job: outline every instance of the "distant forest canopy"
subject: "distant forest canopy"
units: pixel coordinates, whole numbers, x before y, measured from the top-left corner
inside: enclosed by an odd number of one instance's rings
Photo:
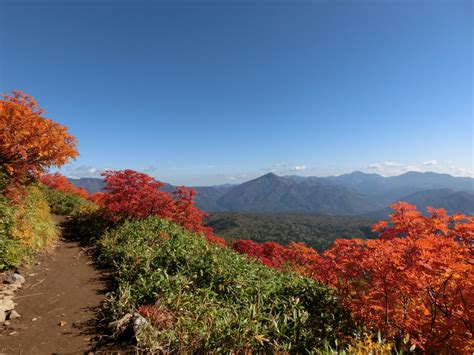
[[[283,213],[303,213],[333,215],[358,215],[376,219],[387,218],[389,213],[388,204],[399,201],[404,201],[414,205],[422,212],[426,212],[426,206],[446,209],[449,214],[460,213],[474,216],[474,179],[467,177],[455,177],[447,174],[410,172],[398,176],[386,177],[356,171],[352,173],[338,176],[324,177],[280,176],[270,173],[241,184],[193,187],[197,190],[196,203],[198,208],[207,212]],[[82,178],[80,179],[70,179],[72,183],[92,193],[102,190],[104,183],[102,179]],[[171,193],[174,189],[172,185],[166,184],[160,190]]]
[[[336,239],[343,238],[352,238],[369,239],[376,238],[376,234],[371,231],[371,226],[376,223],[376,219],[348,216],[331,216],[300,214],[265,214],[231,213],[212,213],[207,219],[207,225],[213,228],[216,235],[231,239],[249,239],[258,242],[274,241],[285,245],[291,242],[302,242],[309,246],[314,248],[321,252],[331,247]]]

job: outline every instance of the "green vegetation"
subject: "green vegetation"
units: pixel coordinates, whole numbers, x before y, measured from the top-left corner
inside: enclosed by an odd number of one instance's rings
[[[10,267],[18,265],[23,257],[22,256],[21,244],[19,240],[12,238],[11,232],[15,222],[15,210],[8,199],[2,195],[0,195],[0,270]]]
[[[42,188],[44,194],[53,213],[59,215],[72,215],[80,213],[88,209],[94,208],[95,204],[82,197],[75,194],[66,192],[59,190],[50,188],[43,185]]]
[[[42,191],[37,185],[31,184],[25,188],[25,196],[21,204],[13,205],[9,199],[0,193],[0,270],[15,267],[22,263],[28,262],[35,253],[41,250],[44,250],[51,246],[58,234],[57,229],[53,221],[48,204]]]
[[[105,233],[97,242],[102,261],[111,268],[116,287],[109,304],[110,316],[115,320],[138,309],[148,320],[150,325],[138,336],[139,346],[164,351],[193,351],[200,352],[212,350],[217,352],[276,351],[306,352],[311,349],[335,343],[338,336],[349,331],[349,321],[332,290],[313,280],[292,273],[273,270],[230,250],[209,243],[202,237],[187,231],[167,220],[150,217],[141,221],[127,221]],[[82,223],[94,225],[83,219]]]
[[[291,242],[302,242],[320,252],[329,248],[337,238],[355,238],[368,239],[375,238],[376,234],[371,232],[371,225],[376,222],[368,218],[344,216],[330,216],[303,214],[261,214],[239,213],[212,213],[208,218],[207,225],[213,227],[215,234],[232,239],[250,239],[257,242],[274,241],[283,244],[287,244]]]

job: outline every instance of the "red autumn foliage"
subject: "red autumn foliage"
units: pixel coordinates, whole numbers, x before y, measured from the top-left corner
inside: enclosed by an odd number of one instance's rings
[[[104,205],[104,201],[105,195],[103,192],[94,192],[96,193],[89,194],[89,200],[93,202],[99,206],[103,206]]]
[[[269,242],[259,243],[249,240],[238,240],[233,242],[232,246],[234,250],[241,254],[245,254],[257,259],[263,264],[270,267],[280,269],[290,269],[311,276],[313,275],[307,273],[312,269],[310,268],[315,262],[319,262],[320,256],[315,250],[306,246],[302,243],[291,242],[287,247],[275,242]]]
[[[322,260],[321,256],[314,249],[309,247],[302,243],[291,242],[286,249],[286,256],[289,261],[290,259],[291,270],[304,274],[305,276],[314,277],[317,273],[321,271],[314,267],[321,264]]]
[[[49,187],[57,190],[72,194],[77,195],[86,199],[89,198],[89,194],[85,189],[77,187],[70,183],[68,179],[60,174],[61,173],[57,172],[53,174],[46,174],[40,178],[40,182]]]
[[[256,243],[256,242],[249,240],[238,240],[233,242],[232,248],[239,253],[248,255],[257,259],[265,265],[271,267],[276,268],[280,268],[286,260],[285,253],[286,248],[280,244],[273,242]]]
[[[212,236],[212,228],[204,227],[203,221],[207,214],[194,206],[194,200],[197,192],[194,189],[181,186],[176,188],[172,195],[173,195],[173,213],[171,219],[185,228],[194,232],[202,233],[207,236]]]
[[[223,247],[227,247],[227,243],[225,239],[221,237],[216,236],[212,234],[208,234],[207,236],[206,234],[206,240],[212,243]]]
[[[21,186],[26,178],[39,178],[49,167],[62,165],[79,155],[76,148],[76,139],[69,134],[66,127],[42,116],[44,112],[37,104],[34,98],[19,91],[14,91],[12,96],[1,95],[0,104],[0,168],[8,175],[12,197],[21,190]]]
[[[166,328],[171,326],[174,319],[174,315],[167,309],[163,306],[158,303],[154,305],[140,305],[138,308],[138,313],[148,320],[153,326],[156,326]]]
[[[101,198],[106,211],[107,216],[113,220],[118,221],[126,218],[143,219],[152,216],[156,216],[169,219],[174,222],[193,232],[200,233],[210,237],[212,236],[212,229],[204,226],[203,220],[207,215],[195,207],[194,204],[195,190],[183,187],[178,187],[172,195],[159,190],[164,184],[145,174],[130,170],[124,170],[122,171],[108,171],[102,174],[105,178],[105,193]]]
[[[122,171],[107,171],[102,174],[105,179],[105,187],[104,204],[108,217],[115,221],[127,218],[143,219],[153,215],[157,215],[161,217],[170,218],[172,214],[172,208],[173,200],[168,194],[159,190],[164,184],[157,181],[148,175],[131,170],[124,170]]]
[[[265,265],[280,269],[290,269],[315,278],[336,289],[344,304],[354,316],[375,332],[380,329],[384,337],[397,341],[409,335],[411,343],[427,352],[464,353],[470,352],[474,347],[473,335],[474,325],[474,218],[457,214],[449,217],[443,209],[428,209],[431,215],[423,216],[414,206],[404,203],[398,203],[391,206],[395,211],[388,222],[384,221],[378,223],[372,228],[380,234],[377,240],[338,239],[334,246],[320,256],[313,250],[301,244],[293,243],[286,247],[273,243],[257,243],[246,240],[237,241],[232,245],[236,251],[258,259]]]

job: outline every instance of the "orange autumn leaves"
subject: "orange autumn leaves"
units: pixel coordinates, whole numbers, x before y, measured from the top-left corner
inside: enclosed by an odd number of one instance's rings
[[[345,307],[350,310],[354,318],[376,333],[379,329],[383,336],[400,344],[407,335],[411,343],[428,352],[465,353],[473,350],[474,309],[474,218],[458,214],[449,217],[443,209],[429,209],[430,216],[423,216],[414,206],[401,202],[391,206],[395,211],[390,217],[390,221],[381,221],[373,227],[380,237],[374,240],[338,239],[334,246],[320,256],[303,248],[300,253],[296,252],[296,245],[284,246],[260,244],[248,241],[239,241],[234,243],[235,250],[249,255],[262,261],[265,265],[278,268],[288,268],[314,278],[336,289]]]
[[[361,319],[368,327],[381,330],[385,336],[396,339],[408,334],[412,343],[427,351],[466,352],[473,349],[474,305],[474,260],[473,256],[474,230],[474,218],[461,215],[448,216],[443,209],[429,209],[430,216],[424,216],[413,206],[402,202],[390,206],[396,211],[391,215],[390,222],[381,222],[374,226],[374,231],[379,232],[379,239],[366,241],[338,241],[334,247],[324,253],[323,273],[318,274],[319,279],[336,288],[347,306],[355,317]]]
[[[42,116],[44,112],[32,97],[19,91],[14,91],[12,96],[2,95],[0,102],[0,166],[9,179],[11,188],[20,186],[26,178],[38,178],[47,169],[53,166],[60,166],[79,155],[76,149],[76,139],[68,133],[67,128],[53,121]]]

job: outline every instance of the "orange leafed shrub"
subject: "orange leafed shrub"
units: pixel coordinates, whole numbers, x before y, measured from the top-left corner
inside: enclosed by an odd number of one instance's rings
[[[93,202],[97,205],[99,206],[103,206],[104,205],[104,201],[105,195],[103,192],[96,192],[89,195],[89,200]]]
[[[46,174],[40,178],[41,183],[53,189],[77,195],[86,199],[89,198],[89,194],[85,189],[77,187],[70,183],[68,179],[60,174],[61,173],[57,172],[53,174]]]
[[[37,178],[43,174],[45,170],[53,166],[60,166],[79,155],[76,149],[76,139],[69,134],[66,127],[42,116],[44,112],[32,97],[19,91],[14,91],[12,96],[2,95],[0,102],[0,166],[8,176],[12,187],[18,186],[28,177]]]
[[[395,210],[389,221],[381,221],[372,228],[380,234],[377,240],[338,239],[333,247],[320,255],[315,250],[300,243],[291,243],[287,247],[274,242],[258,243],[248,240],[234,241],[233,248],[238,252],[258,259],[266,266],[284,270],[289,269],[314,278],[336,289],[344,304],[351,312],[355,319],[359,320],[375,333],[380,330],[385,338],[400,345],[407,339],[413,344],[429,353],[468,353],[474,349],[473,333],[474,329],[474,218],[458,214],[449,217],[443,209],[428,209],[430,216],[423,216],[414,206],[401,202],[390,206]]]
[[[313,274],[321,281],[337,289],[345,304],[356,318],[361,319],[369,328],[381,330],[385,337],[398,340],[409,334],[411,342],[427,352],[450,352],[459,353],[472,351],[474,346],[473,336],[474,326],[474,218],[461,215],[448,216],[443,209],[429,209],[430,217],[423,216],[414,206],[401,202],[391,206],[395,211],[388,222],[382,221],[372,228],[381,235],[379,239],[366,241],[338,239],[332,249],[326,251],[320,264],[314,264]]]

